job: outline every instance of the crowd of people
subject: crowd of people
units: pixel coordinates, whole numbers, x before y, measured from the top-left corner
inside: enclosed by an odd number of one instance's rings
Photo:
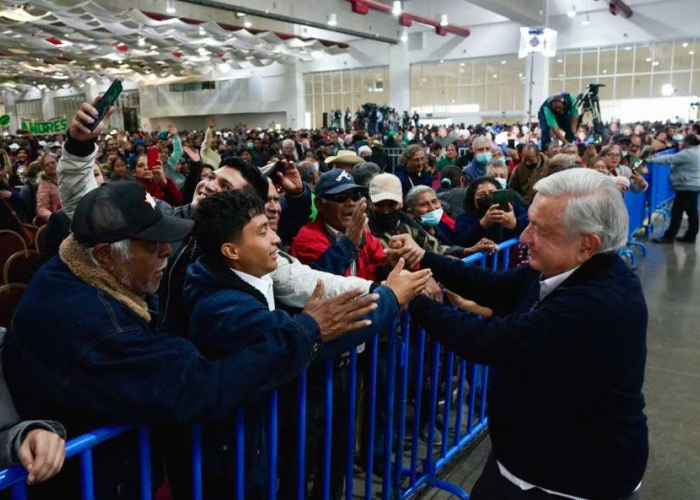
[[[502,315],[506,303],[481,292],[475,302],[455,293],[462,287],[447,271],[450,262],[478,252],[493,253],[503,241],[518,237],[524,242],[511,255],[512,266],[543,258],[532,217],[537,191],[548,188],[555,197],[557,174],[575,169],[593,172],[600,188],[644,192],[648,187],[644,159],[674,147],[681,152],[662,158],[673,165],[671,181],[682,196],[677,210],[689,212],[690,226],[682,241],[693,243],[696,237],[700,124],[609,123],[600,142],[582,125],[573,139],[540,147],[540,130],[517,125],[427,127],[407,115],[385,135],[375,125],[349,130],[349,112],[334,111],[332,128],[315,130],[231,130],[208,120],[204,132],[182,131],[172,124],[162,131],[131,133],[88,128],[97,115],[93,104],[84,103],[63,135],[37,137],[27,134],[3,136],[0,153],[0,229],[20,232],[23,225],[48,226],[41,250],[45,261],[23,296],[3,344],[3,367],[8,397],[17,411],[3,420],[13,446],[6,463],[21,460],[37,483],[56,473],[64,463],[59,443],[66,437],[114,420],[171,426],[205,421],[205,489],[208,498],[221,498],[234,490],[232,413],[246,405],[246,498],[263,498],[266,490],[262,395],[310,368],[309,448],[320,450],[325,360],[334,360],[334,395],[347,394],[347,352],[387,329],[402,307],[411,307],[418,317],[442,316],[436,305],[427,305],[421,295],[441,303],[443,293],[457,307],[486,318]],[[95,458],[115,474],[95,480],[105,498],[129,498],[137,484],[126,480],[136,469],[118,444]],[[165,445],[172,496],[185,499],[191,490],[182,439]],[[345,467],[343,444],[333,452],[331,491],[339,499]],[[311,497],[320,498],[320,472],[314,462],[308,476],[315,479]],[[343,432],[345,411],[338,409],[333,432]],[[680,226],[672,224],[662,240],[673,242]],[[485,345],[476,349],[487,362],[494,357]],[[68,487],[72,477],[60,475],[56,487]],[[401,148],[400,158],[387,156],[387,148]],[[620,247],[604,240],[604,253]],[[292,487],[281,473],[280,489]],[[592,258],[601,241],[580,262]]]

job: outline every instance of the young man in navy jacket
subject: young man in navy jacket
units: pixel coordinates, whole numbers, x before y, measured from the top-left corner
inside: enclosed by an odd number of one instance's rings
[[[201,201],[195,216],[195,237],[204,254],[189,268],[184,291],[185,301],[191,309],[190,338],[208,360],[223,359],[251,345],[260,331],[276,330],[294,336],[324,328],[322,310],[329,307],[323,300],[323,285],[321,281],[301,312],[293,315],[276,307],[270,274],[277,268],[279,238],[271,228],[265,214],[264,203],[254,191],[248,189],[215,194]],[[322,361],[347,351],[387,328],[398,314],[399,307],[405,305],[424,288],[430,277],[430,272],[402,273],[402,263],[389,276],[386,285],[377,287],[374,292],[380,299],[348,317],[348,322],[354,327],[362,327],[354,333],[324,345],[315,362]],[[232,469],[227,464],[232,465],[235,448],[232,440],[235,435],[229,418],[204,428],[204,462],[211,464],[219,461],[221,466],[205,467],[204,485],[206,497],[219,498],[234,490]],[[246,406],[246,499],[262,498],[268,482],[264,441],[264,399],[259,398]],[[288,380],[294,378],[301,370],[287,372]],[[363,290],[349,293],[359,296]],[[230,453],[219,451],[228,448]]]
[[[418,259],[447,288],[494,310],[493,318],[482,320],[421,296],[410,305],[412,318],[425,326],[432,336],[457,354],[491,366],[488,414],[493,450],[470,498],[474,500],[574,499],[635,499],[648,459],[648,436],[642,390],[646,356],[647,309],[639,280],[616,253],[627,242],[628,218],[622,199],[610,178],[589,169],[571,169],[540,180],[535,187],[538,192],[529,211],[530,223],[520,237],[531,249],[529,265],[501,272],[492,272],[424,252],[401,235],[391,243],[395,250],[392,256],[405,255],[409,264]]]

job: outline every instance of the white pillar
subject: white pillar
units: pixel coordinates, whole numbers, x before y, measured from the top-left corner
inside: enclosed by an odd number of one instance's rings
[[[47,120],[55,118],[55,109],[53,99],[54,92],[52,91],[43,90],[41,94],[41,102],[43,119]]]
[[[538,111],[543,102],[549,95],[549,59],[538,52],[527,56],[526,61],[526,76],[525,95],[523,115],[524,116],[523,123],[527,122],[530,105],[530,98],[532,98],[532,120],[536,122]]]
[[[402,42],[397,44],[389,46],[389,75],[390,79],[389,92],[389,106],[393,108],[400,114],[404,111],[410,111],[410,71],[408,42]]]
[[[298,129],[305,128],[305,94],[303,74],[298,63],[294,62],[285,65],[285,89],[284,93],[286,105],[286,126],[293,129]]]

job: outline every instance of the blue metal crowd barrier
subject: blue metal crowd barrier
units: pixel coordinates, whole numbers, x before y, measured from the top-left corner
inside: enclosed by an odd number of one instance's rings
[[[627,256],[634,267],[636,263],[636,255],[630,247],[640,248],[642,255],[646,256],[647,250],[644,244],[633,239],[633,237],[641,228],[645,228],[645,235],[648,236],[654,232],[653,221],[653,215],[658,212],[666,219],[670,213],[668,206],[676,194],[670,183],[670,165],[658,162],[648,164],[649,173],[646,177],[648,188],[644,193],[636,193],[629,191],[623,195],[629,216],[629,235],[627,247],[621,250],[621,254]],[[659,157],[674,154],[677,150],[673,149],[659,153]]]
[[[349,355],[349,380],[345,435],[333,437],[334,401],[334,361],[327,361],[325,368],[325,393],[320,475],[323,500],[331,498],[331,462],[336,446],[345,447],[345,499],[350,500],[361,492],[367,500],[379,493],[383,500],[396,499],[407,500],[426,487],[442,488],[464,499],[469,497],[461,488],[438,478],[438,474],[487,427],[486,406],[488,367],[476,365],[449,352],[443,353],[440,343],[428,340],[424,329],[412,327],[408,312],[403,312],[400,320],[395,321],[385,337],[376,336],[370,341],[367,373],[358,369],[358,349],[353,349]],[[150,500],[152,496],[149,432],[147,426],[109,425],[72,439],[66,444],[66,457],[70,459],[77,456],[80,461],[81,500],[94,500],[93,474],[92,449],[99,444],[134,430],[139,432],[140,500]],[[295,480],[295,498],[302,500],[308,497],[307,448],[308,374],[305,370],[296,381],[295,415],[298,420],[294,456],[295,472],[283,471]],[[267,500],[275,500],[278,494],[279,420],[279,390],[269,393],[265,425],[267,464]],[[235,490],[231,495],[237,500],[245,500],[246,465],[244,458],[245,428],[244,420],[245,408],[235,413]],[[203,454],[201,425],[192,427],[192,499],[203,499]],[[463,262],[503,270],[509,266],[510,249],[519,242],[515,239],[499,244],[499,251],[490,256],[480,253],[467,257]],[[20,465],[0,471],[0,490],[11,487],[13,500],[25,500],[27,473]],[[364,486],[358,486],[361,478],[355,471],[355,445],[358,432],[366,448]],[[433,447],[440,413],[442,419],[441,445]],[[428,429],[427,446],[422,446],[419,436],[423,427]],[[366,401],[366,418],[358,411],[359,401]],[[453,374],[457,370],[456,395],[453,408]],[[373,476],[379,459],[381,482]],[[364,380],[362,393],[358,389],[359,376]],[[375,457],[375,451],[380,437],[382,446]],[[386,345],[380,357],[380,343]],[[439,414],[439,397],[443,406]],[[379,371],[383,363],[387,369]],[[406,439],[408,453],[404,453]],[[465,402],[468,413],[464,416]]]

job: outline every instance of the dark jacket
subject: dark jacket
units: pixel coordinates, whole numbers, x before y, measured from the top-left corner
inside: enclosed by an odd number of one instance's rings
[[[24,418],[52,418],[65,423],[69,431],[115,421],[151,423],[183,423],[218,418],[229,415],[254,395],[276,385],[309,364],[320,348],[320,338],[317,331],[309,330],[303,335],[281,334],[277,331],[253,331],[256,348],[219,361],[207,361],[190,341],[158,332],[155,296],[147,297],[152,318],[151,324],[105,292],[80,281],[57,255],[37,272],[26,291],[15,314],[3,357],[6,377],[19,412]]]
[[[313,332],[318,335],[318,325],[308,314],[301,312],[293,316],[281,309],[270,311],[265,298],[257,289],[244,281],[230,269],[221,263],[205,256],[198,259],[188,270],[184,293],[185,301],[192,311],[190,325],[190,337],[205,357],[212,360],[223,359],[248,349],[256,349],[260,332],[278,332],[283,336],[306,336]],[[255,497],[255,490],[263,490],[267,480],[267,455],[265,445],[267,438],[264,427],[266,413],[264,401],[258,399],[247,404],[245,413],[246,497]],[[231,421],[220,421],[206,427],[203,432],[211,436],[218,436],[218,442],[209,442],[210,447],[204,450],[204,463],[209,464],[204,483],[209,485],[208,497],[219,498],[234,490],[234,474],[216,475],[216,471],[227,470],[226,461],[234,462],[234,442],[235,430]],[[333,342],[324,345],[315,362],[321,362],[343,353],[364,342],[387,327],[398,314],[398,304],[392,291],[385,287],[379,287],[373,292],[380,295],[379,306],[369,317],[372,321],[372,326],[344,336]],[[287,374],[288,380],[293,378],[302,370],[300,365],[296,371],[290,370]],[[231,449],[229,453],[218,451],[227,448]]]
[[[647,308],[639,280],[615,252],[596,255],[580,267],[549,295],[539,302],[540,273],[525,265],[504,272],[493,272],[428,253],[421,263],[433,271],[435,279],[451,290],[494,310],[494,318],[483,320],[419,296],[410,306],[412,318],[426,326],[430,334],[448,349],[475,362],[490,365],[488,403],[490,433],[496,458],[515,476],[545,489],[590,499],[617,498],[630,495],[642,479],[648,456],[648,437],[642,390],[646,357]]]
[[[404,198],[408,192],[412,188],[419,185],[424,185],[430,187],[432,186],[432,177],[425,169],[418,175],[407,171],[403,165],[398,165],[395,170],[395,175],[400,179]]]
[[[483,228],[479,222],[480,218],[478,214],[471,211],[466,211],[457,217],[454,233],[454,242],[465,247],[469,247],[474,245],[484,238],[490,239],[496,243],[500,243],[512,238],[516,238],[522,233],[529,223],[529,221],[526,209],[520,204],[513,202],[516,220],[516,225],[514,229],[507,229],[497,224],[493,224],[488,228]]]
[[[478,178],[486,175],[487,164],[483,164],[479,163],[475,158],[470,164],[463,168],[463,173],[466,179],[466,184],[467,186],[472,182]]]

